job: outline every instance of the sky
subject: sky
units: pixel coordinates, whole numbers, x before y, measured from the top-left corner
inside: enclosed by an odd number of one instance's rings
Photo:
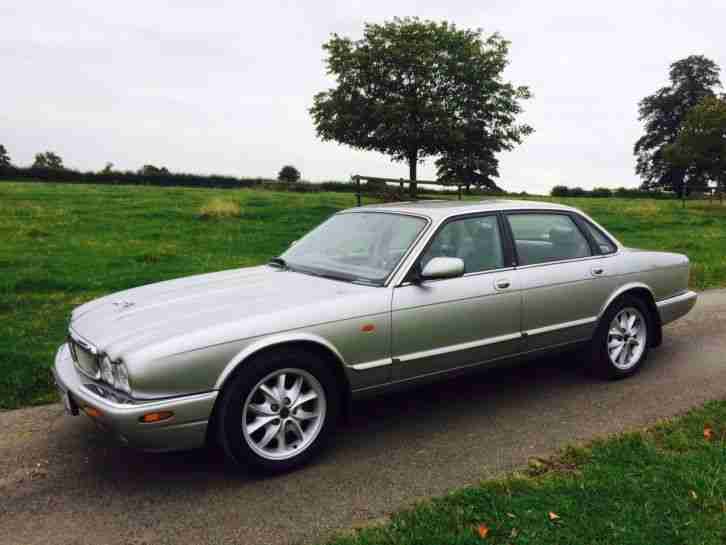
[[[333,33],[360,39],[364,22],[381,22],[401,15],[454,22],[460,27],[481,28],[486,35],[497,31],[512,43],[505,78],[534,92],[521,118],[537,131],[514,151],[500,154],[500,185],[507,190],[544,193],[557,184],[586,187],[638,186],[631,147],[642,132],[637,113],[637,101],[666,84],[669,64],[691,54],[704,54],[726,68],[726,1],[624,1],[409,0],[324,1],[187,1],[28,0],[0,3],[0,47],[3,77],[0,86],[0,140],[16,165],[29,165],[38,151],[51,150],[61,155],[67,167],[99,171],[109,161],[119,170],[135,170],[148,163],[178,171],[250,177],[275,177],[284,164],[293,164],[311,181],[342,180],[355,173],[388,177],[407,177],[407,167],[375,152],[361,151],[317,139],[309,111],[314,94],[334,84],[326,73],[322,45]],[[432,159],[418,169],[421,180],[436,177]]]

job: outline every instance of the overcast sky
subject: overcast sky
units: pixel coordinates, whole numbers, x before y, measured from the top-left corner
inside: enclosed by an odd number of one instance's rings
[[[407,176],[407,167],[376,153],[358,151],[317,140],[308,109],[315,93],[332,85],[325,73],[321,44],[334,32],[358,39],[364,23],[410,15],[454,22],[461,27],[482,28],[485,33],[499,32],[511,42],[511,62],[505,76],[516,84],[529,85],[534,94],[522,118],[537,130],[515,151],[501,155],[500,184],[508,190],[546,192],[555,184],[594,186],[634,186],[632,146],[642,131],[637,118],[637,101],[666,83],[669,63],[693,53],[703,54],[726,66],[726,1],[561,1],[471,0],[334,2],[309,0],[305,2],[196,0],[107,2],[102,0],[62,1],[25,0],[0,4],[0,42],[3,78],[0,84],[0,138],[15,164],[28,165],[36,152],[49,149],[60,154],[68,167],[99,171],[108,162],[125,171],[150,163],[176,171],[274,177],[283,164],[295,164],[307,180],[343,179],[355,173],[396,177]],[[432,160],[420,168],[420,178],[434,177]]]

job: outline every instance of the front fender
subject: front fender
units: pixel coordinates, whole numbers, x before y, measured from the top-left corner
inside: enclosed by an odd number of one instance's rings
[[[341,365],[345,365],[345,361],[340,353],[334,345],[322,337],[311,333],[297,332],[283,333],[273,335],[254,341],[235,355],[224,368],[220,374],[214,387],[215,391],[221,389],[227,379],[239,365],[243,364],[245,360],[259,351],[273,346],[296,342],[305,342],[317,344],[333,354],[339,361]]]

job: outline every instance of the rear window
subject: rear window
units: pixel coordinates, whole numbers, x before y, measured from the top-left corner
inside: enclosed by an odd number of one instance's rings
[[[520,265],[526,265],[560,261],[590,256],[591,252],[590,247],[585,237],[571,218],[564,214],[508,214],[507,217],[511,227]]]

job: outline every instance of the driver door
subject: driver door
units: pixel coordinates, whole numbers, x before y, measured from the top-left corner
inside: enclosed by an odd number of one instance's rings
[[[457,257],[464,261],[465,272],[462,277],[424,281],[417,283],[405,282],[394,289],[392,305],[392,354],[394,359],[393,380],[402,380],[496,360],[522,351],[521,328],[522,299],[517,272],[514,268],[511,249],[503,243],[502,218],[498,213],[450,219],[441,226],[418,260],[421,270],[432,257]]]

